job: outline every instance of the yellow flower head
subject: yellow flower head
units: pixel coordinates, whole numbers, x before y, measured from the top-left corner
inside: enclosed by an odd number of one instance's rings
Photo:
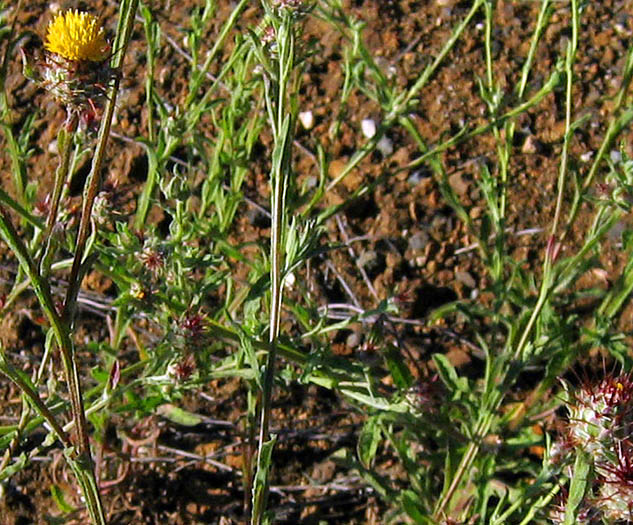
[[[84,61],[101,62],[107,57],[108,47],[103,28],[100,24],[98,18],[88,13],[69,10],[56,16],[48,25],[45,47],[48,51],[68,60],[79,62]]]

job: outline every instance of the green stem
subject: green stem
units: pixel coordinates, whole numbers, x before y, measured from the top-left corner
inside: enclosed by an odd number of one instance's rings
[[[302,212],[302,216],[308,216],[326,192],[330,191],[354,170],[356,166],[374,150],[386,131],[408,111],[410,103],[430,80],[445,58],[454,46],[482,4],[484,0],[476,0],[466,17],[455,29],[450,37],[432,63],[424,71],[418,80],[406,93],[402,93],[392,104],[392,108],[387,115],[374,136],[369,140],[354,154],[340,174],[324,188],[317,192]],[[404,169],[411,169],[413,165],[408,165]],[[422,161],[426,159],[425,155]],[[348,39],[348,35],[344,34]]]
[[[55,182],[52,195],[50,197],[50,209],[46,225],[44,237],[44,247],[40,262],[40,271],[48,274],[47,261],[55,251],[52,246],[53,240],[51,237],[57,218],[60,201],[64,184],[68,178],[72,145],[72,135],[76,129],[77,121],[77,116],[72,116],[70,121],[67,126],[61,128],[58,133],[58,147],[60,150],[61,160],[55,176]]]
[[[70,448],[72,444],[68,435],[63,429],[53,414],[39,396],[28,383],[26,379],[8,362],[2,349],[0,349],[0,372],[4,373],[19,389],[28,400],[30,404],[34,406],[36,410],[47,422],[57,435],[59,439],[66,448]]]
[[[272,394],[274,383],[275,367],[283,291],[282,271],[284,258],[285,197],[290,171],[293,119],[288,112],[288,86],[294,65],[295,41],[292,14],[285,12],[277,29],[278,61],[278,78],[270,80],[277,83],[270,96],[266,97],[275,142],[271,175],[272,194],[271,261],[271,298],[269,328],[269,337],[270,349],[267,356],[263,381],[256,482],[254,487],[252,525],[261,525],[265,510],[268,493],[268,466],[272,445],[269,441],[269,423],[272,404]]]
[[[2,473],[15,453],[22,438],[24,431],[31,420],[31,408],[25,395],[23,392],[23,403],[19,422],[15,430],[15,434],[6,450],[0,465],[0,473]],[[33,386],[36,390],[42,379],[50,358],[53,346],[47,338],[45,347],[45,351],[42,359],[37,369],[34,373],[32,380]],[[49,408],[53,414],[55,412]]]
[[[26,168],[21,151],[10,123],[10,110],[8,96],[6,89],[6,82],[11,52],[16,44],[13,40],[16,25],[22,6],[22,0],[18,0],[4,51],[0,68],[0,111],[2,114],[2,124],[8,144],[12,165],[12,171],[15,188],[20,204],[25,207]]]
[[[69,325],[72,321],[77,295],[81,284],[82,266],[85,248],[92,221],[92,210],[95,199],[101,187],[101,170],[105,154],[116,103],[120,80],[117,74],[108,91],[106,105],[98,136],[97,143],[88,179],[87,187],[84,193],[81,218],[79,228],[69,286],[64,304],[64,316]],[[113,58],[112,69],[120,70],[128,45],[139,0],[128,0],[121,3],[121,15],[117,32],[117,38],[114,44],[115,49],[121,50]]]
[[[209,52],[204,64],[199,70],[195,71],[193,80],[185,104],[186,109],[193,104],[204,79],[216,55],[220,51],[225,40],[239,17],[248,4],[250,0],[241,0],[233,10],[229,18],[223,27],[221,32],[215,40],[213,48]]]
[[[633,78],[633,46],[629,48],[623,74],[623,78],[621,86],[615,100],[615,106],[612,112],[613,117],[610,122],[604,138],[594,160],[587,176],[581,185],[581,195],[590,187],[606,154],[611,148],[613,143],[622,131],[633,119],[633,108],[623,109],[625,98]],[[560,240],[561,244],[564,241],[569,233],[579,211],[582,202],[582,198],[576,198],[573,202],[563,231]]]
[[[461,131],[446,141],[429,150],[418,157],[399,170],[403,171],[415,168],[426,162],[429,158],[449,149],[451,147],[457,144],[468,140],[489,131],[493,128],[527,111],[536,105],[557,86],[560,80],[560,74],[557,69],[550,77],[543,87],[531,98],[505,113],[494,120],[479,126],[469,131],[465,129]]]
[[[573,89],[573,70],[578,42],[579,21],[578,18],[577,0],[572,0],[572,39],[568,42],[565,65],[566,79],[565,126],[565,132],[560,164],[558,182],[558,189],[555,213],[550,235],[555,235],[559,225],[563,202],[564,189],[566,184],[568,163],[568,154],[572,128],[571,114]]]

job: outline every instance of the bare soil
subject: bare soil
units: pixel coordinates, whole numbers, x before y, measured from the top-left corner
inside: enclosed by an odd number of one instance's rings
[[[394,151],[388,158],[376,151],[326,197],[330,203],[340,202],[360,185],[380,180],[374,191],[353,204],[329,225],[328,242],[338,243],[362,236],[351,251],[337,250],[328,256],[361,305],[368,309],[394,293],[402,298],[403,317],[416,322],[447,301],[477,296],[487,284],[469,234],[443,199],[429,169],[397,171],[420,153],[406,133],[396,129],[389,135]],[[196,427],[181,427],[158,415],[137,421],[124,417],[111,422],[104,443],[95,443],[106,504],[112,524],[151,524],[244,523],[241,470],[245,396],[237,380],[212,382],[184,399],[183,407],[207,418]],[[276,393],[273,425],[281,440],[276,450],[271,502],[280,523],[380,523],[385,509],[375,494],[334,460],[337,450],[353,449],[364,416],[330,391],[312,386],[295,386]],[[564,92],[555,92],[517,120],[516,146],[524,153],[513,158],[510,168],[508,229],[516,260],[529,267],[539,267],[554,211],[558,164],[564,129]],[[583,160],[600,145],[633,31],[633,4],[623,0],[589,1],[582,19],[574,98],[575,118],[588,113],[589,121],[572,139],[571,155],[580,170],[588,169]],[[301,109],[314,111],[316,127],[299,131],[296,164],[299,178],[317,175],[312,153],[320,142],[334,155],[330,175],[334,177],[363,140],[359,124],[366,118],[380,119],[379,107],[358,93],[351,96],[345,109],[337,103],[343,80],[340,57],[345,43],[335,29],[313,18],[307,24],[305,37],[318,39],[319,50],[305,74]],[[350,0],[345,5],[354,15],[367,21],[364,38],[379,63],[401,88],[412,85],[469,10],[470,1]],[[483,123],[487,119],[485,106],[478,94],[477,78],[485,78],[482,14],[477,16],[421,95],[413,118],[423,139],[431,146],[460,130],[464,123]],[[108,159],[108,179],[126,189],[131,206],[144,180],[142,149],[123,140],[141,135],[146,128],[142,31],[140,24],[126,61],[121,102]],[[45,524],[58,513],[50,495],[51,483],[77,491],[59,451],[53,450],[10,480],[0,503],[0,522],[7,525]],[[39,108],[29,166],[29,178],[38,181],[42,201],[51,185],[57,155],[50,148],[65,114],[49,97],[23,79],[17,57],[8,83],[18,127],[35,105]],[[518,80],[540,4],[535,1],[497,1],[493,46],[495,71],[512,107],[512,90]],[[465,326],[425,325],[397,324],[398,335],[410,351],[413,371],[425,370],[431,353],[446,352],[458,367],[480,366],[467,343],[471,330]],[[443,159],[452,185],[476,218],[485,205],[476,181],[480,164],[495,162],[495,139],[489,134],[447,151]],[[2,319],[2,338],[11,355],[25,363],[42,354],[42,339],[32,301]],[[539,47],[528,92],[535,93],[563,55],[570,34],[568,5],[556,3],[555,13]],[[165,40],[159,59],[160,92],[178,102],[186,89],[185,62],[173,45]],[[191,9],[201,3],[194,0],[156,0],[149,2],[165,34],[178,43]],[[51,14],[48,2],[26,1],[17,29],[36,33],[22,43],[28,50],[37,47]],[[0,424],[14,424],[20,405],[19,394],[0,379]],[[116,24],[116,2],[101,0],[90,2],[60,2],[60,8],[79,7],[101,15],[111,32]],[[359,360],[365,335],[359,326],[336,337],[336,352]],[[332,273],[317,269],[316,284],[326,300],[350,299]],[[249,177],[246,196],[268,208],[264,170]],[[244,209],[235,234],[243,239],[269,235]],[[615,243],[601,254],[608,278],[624,263]],[[107,338],[104,320],[86,313],[85,331],[92,338]],[[328,134],[332,119],[340,110],[346,113],[340,139],[330,145]],[[220,1],[219,16],[210,29],[208,42],[212,42],[233,3]],[[377,468],[396,480],[401,474],[386,450]],[[1,153],[0,172],[5,188],[11,190],[10,159]],[[109,284],[95,274],[85,284],[93,293],[104,293]],[[252,6],[240,26],[256,23],[259,11]],[[632,131],[623,134],[625,151],[633,157]],[[8,283],[13,275],[9,261],[0,276]],[[561,249],[573,250],[581,231]],[[82,181],[77,179],[74,203],[78,203]],[[370,282],[359,273],[358,260],[363,264]],[[213,452],[213,462],[202,460]],[[86,523],[81,513],[75,523]]]

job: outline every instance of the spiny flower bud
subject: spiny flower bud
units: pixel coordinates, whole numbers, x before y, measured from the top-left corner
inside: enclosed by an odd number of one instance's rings
[[[624,374],[617,377],[609,375],[596,385],[585,385],[576,393],[574,401],[568,405],[570,438],[575,445],[592,454],[610,443],[615,439],[625,437],[633,428],[633,382],[630,375]]]
[[[196,372],[197,366],[195,358],[193,354],[189,353],[178,361],[170,365],[167,372],[171,377],[175,379],[177,383],[183,383],[190,379],[195,372]]]
[[[633,443],[627,439],[617,441],[614,445],[614,450],[606,451],[604,458],[599,458],[596,462],[596,471],[599,475],[598,481],[600,484],[595,506],[599,508],[609,523],[620,521],[630,522],[633,517]]]
[[[566,443],[579,453],[585,454],[592,464],[592,475],[587,479],[590,483],[582,505],[587,516],[592,515],[606,523],[630,522],[633,518],[633,443],[629,438],[633,430],[633,381],[630,374],[622,374],[618,376],[608,375],[597,384],[584,384],[568,401],[569,418]]]

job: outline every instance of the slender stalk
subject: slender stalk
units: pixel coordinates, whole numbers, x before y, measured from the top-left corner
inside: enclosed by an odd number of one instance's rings
[[[292,14],[285,11],[277,29],[277,78],[271,80],[276,84],[266,98],[275,144],[273,154],[273,164],[271,172],[272,200],[271,255],[270,260],[271,296],[269,330],[270,349],[267,356],[264,374],[260,415],[259,442],[257,469],[257,477],[264,486],[254,486],[252,525],[261,525],[265,510],[268,492],[268,460],[271,453],[269,439],[269,426],[277,349],[277,339],[279,334],[283,286],[282,270],[284,259],[284,230],[286,222],[285,197],[290,171],[293,120],[288,111],[288,86],[294,65],[295,43]]]
[[[76,118],[69,123],[69,130],[62,128],[58,136],[58,143],[62,151],[62,158],[56,174],[56,182],[54,192],[51,201],[51,209],[46,229],[45,239],[49,239],[57,214],[58,204],[62,186],[67,177],[69,166],[70,151],[71,151],[68,132],[74,130]],[[24,430],[31,421],[31,406],[28,401],[30,392],[23,390],[23,404],[20,419],[13,438],[7,448],[0,464],[0,473],[6,468],[21,441]],[[41,230],[43,226],[39,222],[34,222],[34,218],[7,195],[3,193],[3,202],[19,213],[27,222]],[[35,387],[40,383],[46,366],[50,357],[52,345],[47,344],[44,356],[32,380]],[[56,421],[53,414],[39,407],[38,411],[48,421],[52,428],[55,428]],[[12,295],[26,288],[30,281],[26,280],[22,285],[14,286]],[[58,435],[66,447],[70,442],[66,434],[58,431]],[[4,310],[11,301],[5,301]],[[22,388],[20,384],[14,380],[18,387]]]
[[[442,495],[434,510],[434,518],[439,520],[475,459],[480,450],[482,440],[488,434],[494,420],[492,416],[497,410],[504,398],[504,393],[497,389],[486,393],[488,409],[478,422],[473,432],[473,437],[456,470],[447,489]],[[547,249],[544,261],[544,274],[538,299],[529,319],[513,352],[513,361],[522,358],[537,321],[553,287],[552,265],[553,261],[553,252]],[[572,0],[573,17],[572,22],[574,37],[568,49],[566,65],[567,81],[567,126],[566,141],[561,159],[561,175],[563,182],[559,179],[559,197],[563,191],[567,162],[566,149],[571,127],[571,116],[570,107],[572,83],[571,69],[575,55],[577,44],[578,14],[576,8],[576,0]],[[501,205],[499,211],[501,218],[505,213],[505,186],[507,182],[507,167],[514,130],[513,115],[514,111],[510,111],[495,120],[507,122],[505,143],[501,145],[500,138],[497,133],[498,151],[502,176],[500,182],[503,186],[501,196]],[[488,88],[493,89],[492,63],[489,45],[489,33],[492,21],[490,5],[486,4],[487,25],[486,36],[486,55]],[[543,3],[534,33],[528,63],[545,24],[547,11],[547,0]],[[524,68],[518,94],[520,102],[522,100],[529,70],[527,63]],[[540,100],[545,92],[542,88],[531,100],[521,103],[519,107],[530,106],[532,101]],[[556,71],[551,77],[547,91],[552,90],[559,77]],[[502,382],[507,373],[506,369],[497,380],[497,384]],[[497,131],[496,126],[492,131]]]
[[[18,0],[15,7],[15,11],[4,51],[0,68],[0,110],[2,114],[2,126],[4,130],[8,145],[11,158],[13,180],[20,204],[25,207],[26,167],[21,154],[19,145],[10,122],[10,110],[8,96],[6,89],[6,82],[11,52],[15,43],[13,40],[15,33],[16,24],[22,7],[22,0]]]
[[[94,523],[105,523],[105,516],[101,503],[91,458],[86,420],[79,380],[78,368],[69,334],[71,329],[76,300],[84,273],[82,266],[87,238],[92,220],[92,207],[101,185],[101,169],[110,132],[120,80],[117,74],[109,89],[107,100],[86,190],[84,194],[81,218],[71,274],[63,311],[63,321],[67,329],[60,343],[63,358],[68,378],[73,416],[76,422],[76,431],[78,435],[80,456],[70,462],[86,495],[88,508]],[[120,71],[129,41],[139,0],[129,0],[122,2],[115,46],[119,51],[114,57],[112,66],[115,70]]]
[[[612,113],[613,117],[609,124],[607,131],[589,171],[582,184],[581,191],[583,194],[592,184],[605,156],[611,148],[615,140],[626,126],[633,120],[633,108],[622,109],[633,77],[633,47],[629,47],[623,73],[623,79],[618,93],[615,99],[615,104]],[[560,237],[560,244],[564,241],[569,233],[580,209],[582,198],[576,198],[572,203],[564,229]]]
[[[18,259],[21,267],[30,279],[41,306],[50,323],[60,350],[66,378],[70,400],[72,414],[75,425],[77,466],[85,469],[83,476],[87,478],[95,476],[92,466],[89,443],[89,437],[81,390],[77,365],[74,355],[74,346],[70,335],[71,331],[69,327],[58,313],[47,280],[37,271],[36,266],[28,251],[11,222],[6,210],[0,207],[0,233]],[[98,525],[105,524],[105,517],[98,492],[90,494],[84,494],[93,522]],[[88,485],[82,484],[82,487],[96,487],[96,482]]]
[[[471,8],[466,16],[455,28],[451,36],[434,60],[425,70],[420,77],[404,96],[397,109],[397,113],[400,114],[405,111],[409,103],[420,91],[428,82],[449,53],[484,2],[484,0],[475,0]]]
[[[462,130],[452,137],[424,153],[404,166],[399,171],[409,170],[417,167],[428,161],[429,158],[449,149],[451,147],[489,131],[494,127],[527,111],[536,105],[557,86],[560,80],[560,75],[559,71],[554,71],[548,80],[534,96],[491,121],[481,125],[471,130]]]
[[[82,264],[91,218],[92,206],[100,185],[100,172],[113,115],[119,80],[117,76],[108,92],[108,100],[91,169],[90,179],[85,195],[70,283],[62,315],[58,312],[51,293],[50,286],[45,276],[47,270],[39,271],[27,248],[18,235],[6,210],[0,207],[0,233],[20,262],[20,266],[31,282],[42,308],[50,323],[62,357],[75,429],[76,443],[72,443],[53,415],[28,383],[3,360],[2,371],[7,374],[56,432],[64,444],[66,457],[80,484],[92,522],[96,525],[105,525],[106,520],[95,475],[90,449],[89,437],[78,368],[71,336],[72,314],[81,282]],[[62,155],[52,199],[52,206],[47,225],[46,237],[50,237],[56,219],[59,199],[70,166],[70,138],[66,132],[76,129],[76,118],[69,123],[70,130],[60,131]],[[130,35],[138,0],[129,0],[122,3],[115,47],[120,50],[113,61],[113,67],[119,70]]]
[[[577,0],[571,0],[572,22],[572,38],[568,43],[565,62],[566,84],[565,119],[565,132],[559,171],[557,199],[555,213],[551,231],[552,237],[556,234],[562,209],[564,191],[567,177],[568,158],[569,144],[571,139],[572,119],[571,109],[572,107],[573,83],[574,76],[573,70],[578,42],[578,38],[579,24]]]
[[[213,48],[209,52],[205,61],[201,68],[196,71],[185,103],[185,107],[189,107],[194,103],[199,90],[213,61],[220,50],[235,23],[248,4],[250,0],[240,0],[231,13],[220,34],[215,40]]]
[[[92,221],[92,210],[95,199],[101,187],[101,171],[115,108],[120,81],[119,75],[117,75],[108,91],[106,105],[98,136],[96,147],[83,200],[82,211],[75,251],[74,259],[69,282],[69,286],[64,304],[64,316],[67,322],[71,322],[78,292],[81,285],[80,277],[85,248]],[[121,17],[117,34],[117,40],[113,46],[120,51],[114,57],[112,65],[113,70],[120,71],[130,38],[133,24],[139,0],[128,0],[121,3]]]
[[[374,150],[386,131],[409,110],[409,104],[430,80],[448,54],[455,45],[470,22],[483,3],[483,0],[476,0],[466,16],[455,29],[450,37],[434,60],[425,70],[413,86],[405,93],[393,101],[392,108],[384,119],[376,134],[354,154],[340,174],[332,181],[328,185],[325,192],[329,192],[347,176],[365,158]],[[303,216],[307,216],[322,197],[324,192],[317,193],[302,213]],[[412,162],[424,162],[426,155]],[[407,170],[415,166],[409,165],[403,168]]]
[[[244,424],[244,439],[242,447],[243,464],[242,473],[244,488],[244,508],[247,515],[250,515],[252,508],[251,494],[253,482],[253,461],[255,446],[255,442],[257,407],[257,397],[254,393],[256,385],[250,384],[247,393],[247,415]]]
[[[59,439],[66,448],[70,448],[72,444],[69,437],[50,410],[39,396],[22,376],[6,359],[3,351],[0,348],[0,372],[4,373],[19,389],[30,403],[34,406],[37,411],[47,422],[57,435]]]
[[[13,438],[6,450],[0,465],[0,474],[8,466],[9,462],[15,453],[22,438],[25,429],[31,421],[31,408],[25,395],[23,392],[23,404],[19,421]],[[51,356],[53,346],[48,339],[45,347],[45,351],[42,359],[38,366],[37,370],[33,373],[32,382],[36,390],[41,381]]]
[[[55,176],[55,182],[52,195],[50,197],[50,208],[44,235],[44,243],[45,249],[43,250],[40,262],[40,271],[47,273],[49,270],[42,266],[42,262],[46,267],[46,260],[49,256],[49,250],[53,251],[51,244],[51,237],[57,218],[63,187],[68,178],[70,166],[70,160],[72,148],[72,135],[76,129],[77,123],[77,116],[73,114],[66,126],[61,128],[58,134],[58,147],[60,148],[61,160]]]

